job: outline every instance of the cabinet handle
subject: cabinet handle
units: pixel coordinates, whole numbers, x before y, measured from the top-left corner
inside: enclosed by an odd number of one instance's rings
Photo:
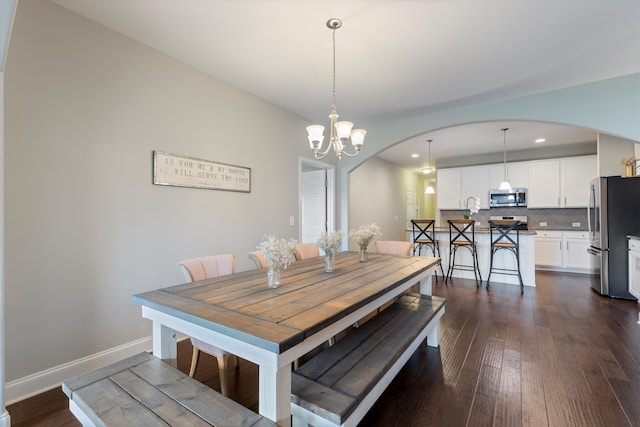
[[[567,199],[565,195],[564,200],[564,204],[566,207],[567,203]]]

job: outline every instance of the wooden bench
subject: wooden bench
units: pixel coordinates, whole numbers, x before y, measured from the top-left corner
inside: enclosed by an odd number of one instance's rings
[[[426,340],[428,345],[437,347],[439,322],[444,313],[445,299],[415,294],[407,294],[402,296],[393,304],[316,356],[292,373],[292,391],[291,395],[293,426],[356,426],[372,406],[420,344]]]
[[[71,411],[84,426],[247,426],[277,426],[274,422],[255,413],[172,367],[153,355],[146,353],[141,353],[116,363],[65,382],[61,387],[69,398]]]

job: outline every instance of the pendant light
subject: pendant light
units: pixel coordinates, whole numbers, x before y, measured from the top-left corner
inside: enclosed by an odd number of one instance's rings
[[[425,189],[425,194],[435,194],[435,190],[432,185],[427,185]]]
[[[506,132],[510,129],[508,128],[502,128],[503,134],[503,153],[504,175],[504,181],[500,184],[499,189],[502,190],[511,190],[512,188],[508,180],[507,166],[506,159]]]
[[[432,140],[428,138],[427,143],[428,141],[428,164],[426,168],[422,169],[422,173],[428,174],[430,173],[434,170],[431,168],[430,155],[431,150],[430,149]],[[425,190],[425,194],[435,194],[435,191],[432,185],[426,185]]]

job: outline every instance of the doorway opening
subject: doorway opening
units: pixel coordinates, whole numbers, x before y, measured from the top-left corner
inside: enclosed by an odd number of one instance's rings
[[[299,242],[303,243],[312,242],[316,243],[322,233],[334,229],[335,223],[335,166],[310,159],[300,158],[299,163]]]

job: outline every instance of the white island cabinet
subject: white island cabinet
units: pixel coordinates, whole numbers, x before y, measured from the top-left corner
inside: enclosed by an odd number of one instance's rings
[[[524,286],[535,286],[535,261],[534,232],[528,231],[520,231],[520,256],[521,270]],[[489,274],[491,246],[489,229],[484,227],[476,230],[475,240],[478,246],[478,261],[483,282],[482,286],[486,286],[486,280]],[[436,227],[435,236],[439,241],[442,266],[446,275],[449,259],[449,231],[447,227]],[[499,250],[496,254],[494,261],[494,266],[503,268],[516,269],[516,264],[515,256],[508,250]],[[511,284],[519,286],[518,276],[498,274],[494,271],[491,277],[491,282]],[[470,252],[461,248],[456,255],[456,262],[460,264],[471,264]],[[472,271],[453,270],[452,277],[456,278],[475,279]],[[412,233],[409,229],[409,238],[413,241]],[[429,251],[426,255],[423,250],[423,255],[432,256]],[[498,237],[494,233],[494,238]],[[439,273],[439,269],[435,272]]]

